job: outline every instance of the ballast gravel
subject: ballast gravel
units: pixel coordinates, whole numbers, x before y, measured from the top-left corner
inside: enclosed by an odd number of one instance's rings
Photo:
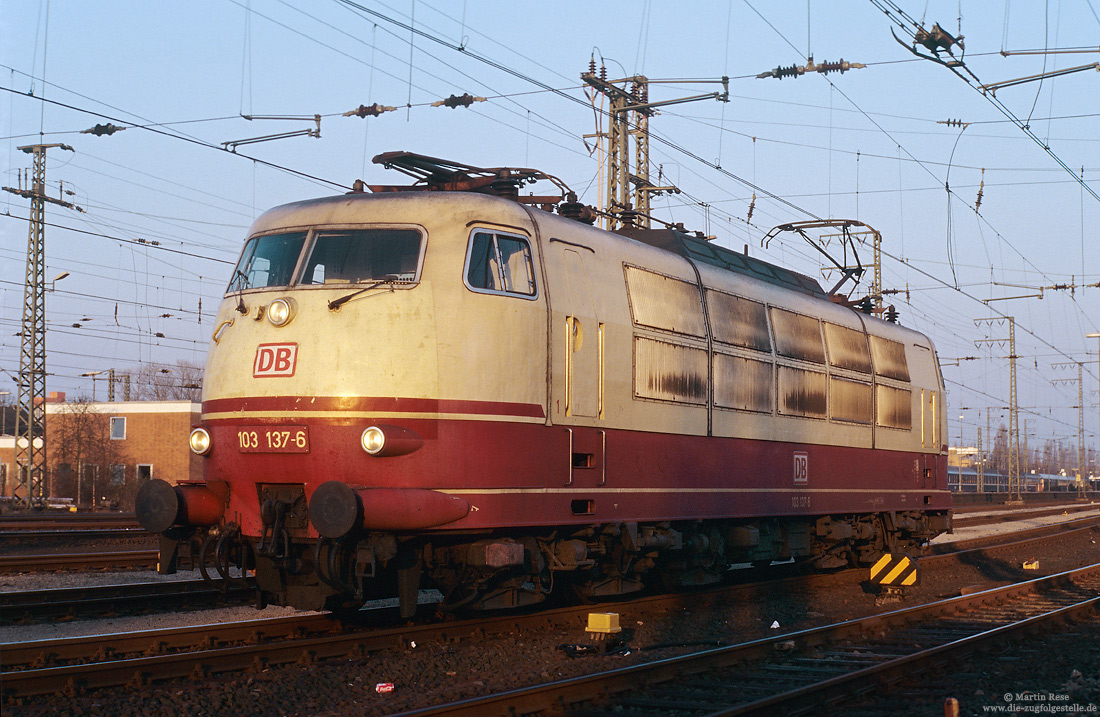
[[[625,604],[600,604],[597,611],[618,611],[630,650],[628,654],[569,657],[559,646],[584,641],[583,626],[448,642],[411,645],[358,659],[162,683],[149,686],[4,703],[4,716],[151,715],[262,717],[270,715],[383,715],[672,656],[691,650],[690,644],[742,641],[800,630],[893,609],[896,605],[878,606],[873,595],[849,588],[832,587],[812,591],[768,590],[749,603],[692,610],[681,609],[646,612]],[[962,715],[988,714],[1009,703],[1003,698],[1041,694],[1058,704],[1100,703],[1100,621],[1092,620],[1055,631],[1003,653],[979,657],[938,678],[939,696],[929,700],[871,699],[854,714],[943,714],[943,699],[958,699]],[[956,595],[962,588],[1000,584],[1008,574],[1024,579],[1100,562],[1100,530],[1089,530],[1034,548],[1003,554],[995,580],[979,566],[960,566],[924,571],[921,586],[913,590],[904,604],[916,604]],[[0,628],[0,643],[272,617],[289,609],[240,607],[188,613]],[[132,572],[0,576],[0,591],[190,578],[185,572],[173,577]],[[995,524],[963,529],[946,539],[960,539],[1021,529],[1015,525]],[[1023,561],[1038,560],[1041,568],[1033,574],[1022,570]],[[1083,517],[1078,515],[1035,518],[1044,523]]]

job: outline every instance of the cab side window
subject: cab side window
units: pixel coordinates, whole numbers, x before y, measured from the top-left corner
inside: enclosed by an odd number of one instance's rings
[[[522,237],[477,229],[471,237],[466,263],[465,282],[469,288],[477,292],[512,295],[534,298],[536,294],[536,286],[531,249],[528,240]]]

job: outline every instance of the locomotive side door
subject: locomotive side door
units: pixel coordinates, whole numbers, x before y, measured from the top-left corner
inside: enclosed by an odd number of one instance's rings
[[[551,238],[547,255],[552,321],[551,341],[552,367],[552,412],[554,422],[562,426],[568,447],[562,456],[568,459],[567,471],[562,473],[564,484],[579,487],[602,485],[605,480],[605,461],[606,433],[593,425],[603,417],[604,376],[604,327],[600,319],[590,279],[589,268],[593,250],[585,246]]]
[[[923,478],[922,488],[935,488],[936,477],[935,473],[936,461],[930,456],[939,452],[940,434],[939,416],[940,410],[937,404],[939,397],[937,391],[929,390],[926,394],[922,389],[922,412],[921,421],[924,428],[924,436],[921,444],[924,451],[922,474]]]
[[[557,268],[562,271],[552,296],[556,326],[554,330],[555,342],[554,353],[562,357],[562,391],[556,391],[555,411],[562,417],[600,418],[602,411],[603,384],[602,380],[603,326],[599,319],[589,281],[582,248],[562,247],[559,255],[561,260]]]

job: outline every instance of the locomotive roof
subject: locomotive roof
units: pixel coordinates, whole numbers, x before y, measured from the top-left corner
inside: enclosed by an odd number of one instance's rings
[[[735,252],[686,233],[670,229],[625,229],[618,232],[635,240],[679,254],[692,261],[698,261],[770,283],[825,299],[827,295],[818,282],[810,277],[747,255]]]
[[[670,229],[623,229],[613,233],[682,256],[690,261],[703,263],[821,299],[827,299],[827,295],[818,282],[811,277],[748,255],[732,251],[682,231]],[[488,203],[502,202],[502,206],[512,205],[518,207],[514,202],[485,194],[449,191],[445,192],[388,193],[374,194],[351,193],[300,201],[276,207],[261,215],[252,226],[250,234],[291,225],[348,221],[358,217],[355,207],[361,203],[390,202],[411,202],[450,203],[462,196],[466,202],[472,200]]]

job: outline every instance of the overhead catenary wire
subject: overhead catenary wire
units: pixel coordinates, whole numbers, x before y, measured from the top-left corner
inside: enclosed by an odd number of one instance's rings
[[[722,200],[715,201],[710,196],[701,196],[708,194],[704,191],[701,195],[696,192],[695,197],[700,200],[706,199],[706,201],[712,208],[717,205],[718,201],[734,201],[734,199]],[[814,195],[808,194],[796,195],[785,192],[776,192],[779,194],[788,199],[793,199],[795,203],[799,203],[803,201],[800,197],[809,197]],[[762,212],[760,215],[762,221],[766,221],[770,214]],[[863,190],[860,195],[868,196],[872,190]],[[750,232],[754,229],[746,226],[744,229],[745,233]],[[908,265],[902,264],[899,268],[906,271]],[[418,48],[417,60],[421,62],[423,61],[420,56]],[[420,45],[425,48],[429,43],[421,42]],[[725,182],[719,182],[715,185],[729,185]],[[114,233],[110,230],[105,230],[103,233],[109,234]],[[693,215],[688,214],[686,210],[679,210],[686,214],[691,217]],[[418,24],[420,21],[421,13],[418,11]],[[866,159],[869,155],[865,153],[862,156]],[[841,192],[836,192],[837,196],[841,196]],[[459,44],[460,47],[466,44],[465,42]],[[966,185],[959,183],[959,188]],[[736,194],[741,192],[735,191],[730,194]],[[901,136],[896,133],[893,135],[896,137]],[[902,252],[898,255],[904,256],[904,252]],[[418,69],[417,76],[421,76]],[[756,183],[755,178],[753,178],[753,183]],[[543,92],[543,90],[537,90],[537,92]],[[923,266],[928,267],[927,262]],[[933,273],[935,273],[936,269],[932,269]],[[960,167],[963,165],[956,165],[956,167]],[[940,187],[940,191],[942,191],[942,184]],[[774,216],[774,211],[770,216]],[[678,139],[678,137],[673,137],[674,139]],[[684,164],[691,164],[688,162]],[[782,209],[781,211],[777,213],[782,213]],[[767,184],[766,180],[764,184]],[[705,157],[705,152],[703,153]]]

